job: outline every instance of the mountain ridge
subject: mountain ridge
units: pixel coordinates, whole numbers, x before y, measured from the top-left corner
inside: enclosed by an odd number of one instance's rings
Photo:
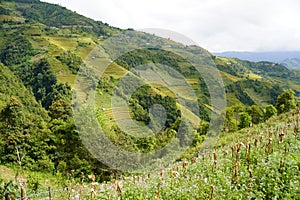
[[[294,60],[300,59],[300,51],[280,51],[260,52],[234,51],[227,51],[223,52],[216,52],[212,54],[223,57],[232,58],[238,58],[242,60],[247,60],[255,62],[260,62],[265,61],[279,63],[287,67],[292,70],[298,70],[300,69],[296,61]]]

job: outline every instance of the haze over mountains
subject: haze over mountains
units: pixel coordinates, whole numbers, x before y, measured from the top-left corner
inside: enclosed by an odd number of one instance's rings
[[[293,69],[300,70],[300,51],[293,51],[263,52],[243,52],[233,51],[230,51],[226,52],[214,53],[214,55],[230,58],[237,58],[239,59],[253,61],[253,62],[266,61],[278,63],[280,63],[289,68],[289,69]]]

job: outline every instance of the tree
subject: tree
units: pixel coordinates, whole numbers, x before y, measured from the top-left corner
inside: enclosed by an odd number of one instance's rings
[[[240,113],[245,111],[245,107],[244,105],[240,103],[237,103],[231,106],[226,108],[225,120],[224,125],[224,129],[226,132],[230,132],[235,131],[238,129],[238,122],[240,117]]]
[[[57,119],[62,118],[60,119],[66,120],[71,117],[72,113],[71,103],[66,100],[62,99],[60,99],[56,101],[49,107],[49,115],[51,118],[52,119]]]
[[[83,62],[81,58],[71,51],[70,50],[66,52],[65,52],[58,56],[55,57],[62,62],[64,64],[68,66],[70,70],[73,74],[77,74],[77,72],[80,68]]]
[[[252,119],[250,115],[246,112],[242,112],[241,114],[240,112],[240,119],[239,128],[242,128],[240,129],[250,127]]]
[[[33,170],[41,169],[50,171],[52,168],[52,163],[46,153],[49,147],[45,142],[48,133],[43,120],[33,116],[31,113],[27,113],[22,103],[16,98],[12,96],[7,102],[4,108],[0,112],[0,136],[1,144],[0,161],[4,163],[14,162],[18,161],[21,165]]]
[[[33,47],[32,46],[28,39],[23,36],[16,36],[18,37],[13,37],[10,39],[8,39],[4,45],[4,48],[0,49],[0,61],[6,65],[9,66],[21,64],[22,63],[27,61],[25,60],[29,60],[30,57],[34,55]]]
[[[267,105],[265,108],[265,120],[266,120],[275,115],[277,115],[277,109],[272,105]]]
[[[10,98],[3,109],[1,110],[0,115],[0,138],[2,142],[2,146],[1,148],[2,152],[0,152],[0,160],[3,162],[12,162],[16,161],[17,157],[16,158],[15,150],[17,147],[24,148],[25,143],[26,145],[27,136],[23,134],[24,130],[25,117],[24,117],[22,105],[18,99],[14,97],[10,97]]]
[[[235,131],[238,129],[238,123],[235,116],[235,112],[233,107],[228,107],[227,109],[226,107],[226,111],[224,125],[224,129],[226,132],[230,132]]]
[[[24,117],[22,107],[22,105],[18,99],[12,96],[8,101],[5,107],[1,110],[0,115],[1,123],[7,128],[16,128],[20,126],[24,123]]]
[[[237,103],[231,106],[234,111],[234,116],[236,121],[240,120],[239,119],[239,115],[240,117],[239,113],[244,112],[246,108],[245,107],[244,105],[240,103]]]
[[[34,66],[32,75],[30,85],[35,96],[37,101],[41,101],[43,106],[44,107],[48,108],[51,104],[50,105],[47,101],[47,105],[45,101],[44,101],[46,97],[49,93],[53,92],[53,87],[57,82],[55,75],[52,71],[50,63],[45,59],[42,59]]]
[[[290,89],[286,90],[281,94],[277,97],[276,107],[278,111],[279,114],[290,111],[291,109],[295,109],[296,108],[295,95],[294,91]]]
[[[254,124],[258,124],[262,122],[263,122],[264,118],[264,114],[262,109],[258,106],[257,105],[253,105],[249,107],[246,110],[246,112],[250,115],[252,119],[252,123]]]
[[[197,133],[198,131],[199,135],[206,135],[208,131],[210,125],[211,124],[205,121],[201,121],[198,130],[197,128]]]

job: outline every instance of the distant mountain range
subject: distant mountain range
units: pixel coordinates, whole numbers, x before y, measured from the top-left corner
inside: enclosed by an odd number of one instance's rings
[[[230,58],[238,58],[243,60],[247,60],[255,62],[265,61],[274,62],[282,64],[290,69],[299,70],[300,70],[300,51],[280,51],[276,52],[228,52],[214,53],[214,55]]]

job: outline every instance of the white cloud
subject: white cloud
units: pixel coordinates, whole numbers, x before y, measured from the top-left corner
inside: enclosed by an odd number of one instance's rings
[[[141,29],[146,28],[160,28],[167,29],[181,33],[195,41],[201,46],[211,51],[226,51],[230,50],[251,51],[300,50],[300,27],[297,22],[300,18],[300,2],[297,0],[225,0],[169,0],[110,0],[89,0],[85,1],[79,0],[45,0],[49,2],[60,4],[89,17],[106,22],[116,27]]]

